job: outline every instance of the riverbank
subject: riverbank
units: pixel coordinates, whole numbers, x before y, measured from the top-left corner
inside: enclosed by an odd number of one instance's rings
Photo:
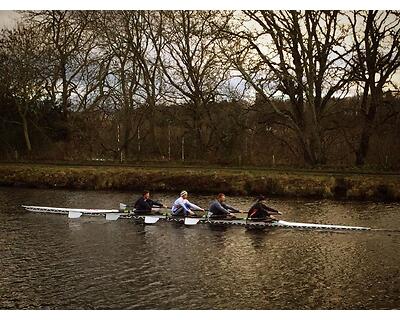
[[[190,167],[178,168],[147,167],[97,166],[74,166],[39,164],[0,164],[0,186],[11,186],[41,188],[56,188],[102,190],[123,190],[140,191],[145,188],[154,191],[169,191],[178,192],[183,189],[196,193],[213,194],[221,192],[232,195],[252,195],[263,194],[269,196],[361,200],[390,201],[400,201],[400,175],[394,174],[373,174],[329,172],[298,171],[290,170],[247,169]]]

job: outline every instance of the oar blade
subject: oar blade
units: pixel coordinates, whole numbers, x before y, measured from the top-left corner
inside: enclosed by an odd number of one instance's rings
[[[111,221],[115,221],[119,218],[121,214],[119,213],[106,213],[106,220]]]
[[[69,211],[68,216],[68,218],[73,219],[80,218],[82,216],[82,212],[76,211]]]
[[[186,225],[195,225],[202,219],[200,218],[192,218],[186,217],[184,223]]]
[[[161,218],[157,217],[149,216],[145,216],[144,223],[147,224],[154,224]]]

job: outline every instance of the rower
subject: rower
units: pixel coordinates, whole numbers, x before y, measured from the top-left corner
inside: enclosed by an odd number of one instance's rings
[[[192,203],[187,199],[188,195],[187,191],[182,191],[179,198],[175,200],[171,210],[172,212],[172,216],[196,216],[196,215],[192,210],[206,211],[204,209]]]
[[[241,213],[242,211],[230,206],[225,203],[226,198],[224,194],[223,193],[219,193],[216,199],[210,205],[208,217],[211,219],[234,219],[237,217],[232,213]]]
[[[249,209],[247,218],[248,218],[259,220],[263,220],[275,221],[279,220],[275,218],[273,214],[282,214],[278,210],[268,207],[265,203],[266,198],[262,195],[258,196],[256,200],[257,200],[255,204]]]
[[[160,202],[150,199],[150,192],[146,190],[142,192],[142,196],[134,203],[135,213],[146,214],[151,213],[153,207],[160,208],[168,208]]]

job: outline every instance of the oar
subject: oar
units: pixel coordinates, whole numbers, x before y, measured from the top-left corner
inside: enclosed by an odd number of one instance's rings
[[[156,216],[145,216],[144,223],[147,224],[154,224],[162,217]]]
[[[185,217],[184,222],[185,225],[196,225],[199,221],[203,219],[204,218],[197,218]]]
[[[106,213],[106,220],[110,221],[114,221],[118,219],[121,215],[121,213],[119,212],[117,213]]]
[[[82,212],[76,211],[69,211],[68,216],[68,218],[74,219],[79,218],[82,216]]]

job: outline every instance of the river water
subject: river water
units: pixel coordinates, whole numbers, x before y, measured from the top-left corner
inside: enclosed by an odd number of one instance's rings
[[[139,194],[122,192],[51,190],[0,188],[0,309],[398,309],[400,305],[400,233],[387,231],[345,232],[276,229],[270,230],[247,230],[242,227],[211,227],[207,225],[187,226],[163,222],[145,227],[128,219],[109,222],[100,217],[83,217],[69,220],[66,216],[25,213],[20,204],[83,208],[117,208],[119,202],[130,202]],[[269,205],[285,212],[284,219],[290,221],[340,224],[380,228],[400,229],[400,204],[388,204],[368,202],[348,202],[272,199]],[[249,197],[227,197],[230,203],[242,209],[249,208],[253,199]],[[192,195],[189,200],[206,207],[213,197]],[[176,195],[157,193],[152,198],[162,200],[169,206]]]

